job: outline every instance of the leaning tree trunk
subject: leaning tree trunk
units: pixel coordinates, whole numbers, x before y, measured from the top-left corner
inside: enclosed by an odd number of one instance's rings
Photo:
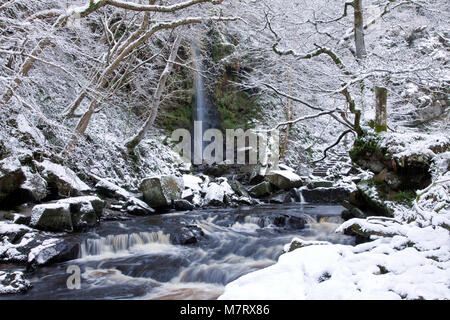
[[[363,59],[367,54],[365,45],[364,34],[364,28],[363,9],[362,0],[353,0],[354,16],[354,29],[355,39],[356,55],[358,59]]]
[[[136,134],[132,137],[125,141],[125,145],[130,152],[140,143],[145,136],[148,131],[153,125],[157,115],[161,100],[162,95],[165,89],[166,83],[169,76],[172,70],[173,62],[176,58],[177,54],[181,41],[181,36],[177,36],[172,46],[170,55],[165,68],[161,75],[155,92],[153,96],[150,114],[144,124]]]
[[[387,130],[387,94],[388,92],[386,88],[380,87],[375,87],[376,105],[376,110],[375,127],[374,127],[376,132],[386,132]]]

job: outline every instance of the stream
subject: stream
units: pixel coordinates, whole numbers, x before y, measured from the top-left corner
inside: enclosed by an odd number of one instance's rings
[[[274,264],[282,253],[283,247],[295,237],[299,237],[303,239],[329,241],[333,243],[354,244],[353,237],[333,233],[341,221],[340,217],[343,207],[336,205],[315,205],[293,203],[284,205],[276,204],[269,204],[252,207],[210,209],[135,218],[123,221],[105,221],[94,231],[81,235],[68,235],[77,238],[82,242],[79,259],[40,268],[28,277],[34,286],[25,294],[8,296],[8,299],[217,299],[223,292],[226,284],[248,273]],[[171,244],[170,235],[177,232],[180,226],[197,225],[204,233],[195,244],[183,245]],[[65,284],[70,274],[66,273],[67,268],[73,264],[81,269],[81,289],[69,290]],[[307,223],[302,230],[295,224],[273,225],[274,217],[285,216],[303,218]]]

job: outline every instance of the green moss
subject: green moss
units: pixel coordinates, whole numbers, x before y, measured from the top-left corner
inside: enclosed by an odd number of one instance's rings
[[[395,202],[401,204],[405,205],[409,207],[412,207],[413,203],[417,196],[415,191],[413,190],[407,190],[405,191],[401,191],[397,193],[394,194],[390,199],[390,200]]]
[[[380,158],[383,156],[383,152],[379,144],[379,139],[374,136],[370,135],[366,134],[356,140],[352,149],[349,154],[353,162],[355,162],[359,159],[363,159],[371,157],[373,155]]]

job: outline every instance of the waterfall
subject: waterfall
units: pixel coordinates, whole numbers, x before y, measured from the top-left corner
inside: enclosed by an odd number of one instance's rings
[[[195,41],[192,46],[193,48],[193,59],[195,71],[195,109],[194,116],[193,155],[194,164],[199,164],[203,163],[203,151],[209,142],[203,141],[204,132],[210,129],[221,129],[221,125],[220,114],[214,104],[211,103],[205,88],[205,81],[203,73],[204,70],[202,53],[197,43]]]
[[[194,65],[196,70],[195,75],[195,84],[196,100],[194,121],[197,121],[194,124],[194,163],[203,163],[203,151],[205,147],[203,140],[203,136],[205,129],[205,95],[204,82],[202,74],[201,75],[202,69],[202,58],[200,50],[197,44],[194,42],[193,46],[194,58]],[[198,126],[200,121],[200,129]]]
[[[154,243],[169,244],[169,235],[165,234],[161,231],[156,232],[147,232],[113,235],[108,235],[107,237],[96,239],[88,239],[82,242],[80,256],[81,258],[89,256],[100,255],[111,253],[126,252],[134,247]]]

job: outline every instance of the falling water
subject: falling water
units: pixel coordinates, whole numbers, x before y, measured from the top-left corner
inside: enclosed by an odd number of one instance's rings
[[[197,43],[193,43],[194,66],[196,71],[195,74],[195,84],[196,100],[194,116],[194,139],[193,143],[194,149],[193,155],[194,155],[194,164],[201,164],[203,161],[203,151],[207,144],[203,139],[205,131],[212,128],[221,129],[220,114],[215,106],[209,101],[205,87],[204,76],[203,57],[200,49]]]

